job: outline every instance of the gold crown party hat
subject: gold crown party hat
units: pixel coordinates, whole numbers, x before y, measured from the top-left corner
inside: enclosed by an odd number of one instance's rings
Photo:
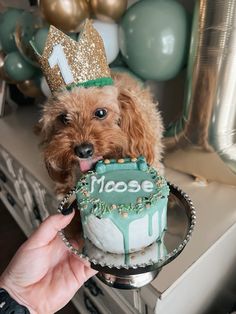
[[[114,84],[110,75],[110,70],[107,63],[105,51],[102,38],[92,25],[92,21],[87,19],[81,32],[78,42],[75,41],[58,29],[53,26],[50,27],[43,54],[40,56],[32,43],[31,43],[38,57],[38,60],[52,93],[58,91],[65,89],[65,88],[69,90],[76,86],[81,86],[85,87],[110,85]]]

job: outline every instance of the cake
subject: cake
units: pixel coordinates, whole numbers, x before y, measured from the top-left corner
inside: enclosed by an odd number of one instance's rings
[[[151,264],[156,264],[161,260],[165,260],[168,254],[168,250],[166,249],[164,240],[161,238],[142,250],[128,254],[122,254],[108,253],[104,254],[104,252],[98,248],[89,241],[85,241],[84,251],[86,255],[90,257],[91,260],[94,259],[100,264],[112,265],[118,268],[123,265],[140,265],[148,263]]]
[[[148,165],[143,157],[136,158],[128,158],[116,160],[108,159],[102,160],[97,163],[94,171],[90,171],[83,176],[78,182],[76,188],[76,194],[78,205],[80,212],[84,238],[88,238],[96,247],[106,252],[121,254],[135,252],[141,250],[150,245],[162,237],[163,233],[167,226],[167,207],[169,188],[163,176],[158,173],[158,171]]]

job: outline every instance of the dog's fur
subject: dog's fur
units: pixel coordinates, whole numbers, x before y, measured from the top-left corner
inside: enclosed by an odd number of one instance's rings
[[[42,117],[39,122],[40,131],[45,162],[50,176],[57,183],[55,192],[64,194],[74,186],[80,172],[78,158],[74,152],[75,146],[84,142],[93,144],[95,157],[101,156],[107,158],[135,157],[142,155],[146,157],[147,162],[155,167],[162,168],[161,159],[163,149],[161,140],[163,129],[162,119],[155,103],[148,89],[143,87],[140,83],[132,78],[127,74],[118,73],[113,76],[114,82],[114,86],[95,87],[85,88],[79,87],[67,92],[67,91],[56,94],[44,105]],[[95,118],[94,113],[97,108],[107,108],[107,116],[102,120]],[[65,124],[61,121],[61,117],[66,114],[68,122]]]

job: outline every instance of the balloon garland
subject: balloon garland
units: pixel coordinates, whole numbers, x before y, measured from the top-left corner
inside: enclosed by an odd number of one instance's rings
[[[177,75],[183,66],[187,45],[187,15],[183,7],[177,2],[170,0],[147,0],[143,1],[139,1],[128,9],[120,24],[119,34],[121,53],[131,70],[144,79],[156,80],[163,81],[171,79]]]
[[[43,51],[48,32],[49,24],[53,24],[76,40],[82,24],[87,17],[94,18],[94,26],[103,38],[108,61],[112,70],[126,72],[143,80],[166,81],[174,78],[188,62],[186,95],[184,111],[181,119],[168,128],[165,139],[167,148],[174,151],[164,158],[168,166],[213,180],[222,181],[235,185],[236,180],[235,137],[235,127],[233,123],[235,115],[234,104],[235,97],[227,98],[226,94],[231,96],[235,84],[234,64],[235,30],[235,0],[224,1],[196,0],[195,16],[198,16],[196,30],[192,34],[192,42],[198,41],[196,55],[191,47],[189,61],[186,60],[188,47],[188,34],[189,24],[186,12],[182,5],[176,0],[130,0],[131,5],[127,8],[127,0],[38,0],[38,7],[31,12],[13,8],[6,8],[0,15],[0,80],[4,80],[10,84],[16,84],[17,88],[26,96],[31,97],[50,96],[50,91],[45,79],[40,71],[29,42],[33,41],[39,53]],[[214,165],[215,160],[221,165],[227,166],[227,170]],[[200,158],[194,165],[193,161],[196,156]],[[222,30],[221,24],[228,26]],[[204,152],[203,156],[198,152]]]
[[[128,0],[38,0],[38,6],[29,11],[13,8],[7,8],[1,13],[0,24],[0,79],[15,84],[24,95],[30,97],[38,97],[43,94],[47,97],[49,96],[47,84],[41,73],[30,43],[32,41],[38,52],[42,54],[46,40],[50,23],[69,35],[75,40],[77,40],[81,26],[86,18],[94,18],[93,24],[103,39],[108,62],[113,70],[124,71],[142,80],[165,80],[173,78],[182,69],[185,59],[185,53],[187,45],[187,26],[185,9],[175,0],[141,0],[132,4],[127,10]]]

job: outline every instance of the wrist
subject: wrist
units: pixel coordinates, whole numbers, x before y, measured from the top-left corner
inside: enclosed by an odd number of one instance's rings
[[[15,303],[22,307],[22,312],[19,313],[36,314],[38,313],[20,296],[20,294],[8,285],[7,285],[2,281],[0,279],[0,304],[4,304],[5,301],[3,302],[2,298],[5,300],[7,298],[7,301],[11,303],[13,302],[11,301],[15,301]],[[4,306],[2,309],[0,308],[0,313],[2,313],[1,310],[5,309],[4,308]],[[7,293],[9,296],[9,298],[8,299],[7,297]],[[6,293],[4,294],[3,292],[5,291]],[[24,307],[25,309],[25,311],[23,311]]]

